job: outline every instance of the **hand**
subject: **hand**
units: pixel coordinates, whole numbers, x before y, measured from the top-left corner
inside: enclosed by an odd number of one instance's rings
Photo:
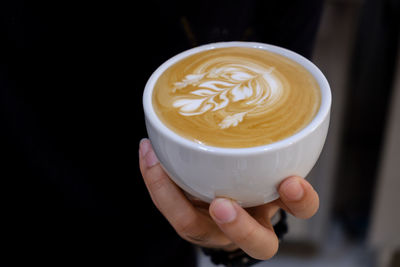
[[[305,219],[314,215],[318,209],[319,205],[318,195],[307,181],[299,177],[289,177],[280,184],[278,189],[280,198],[270,203],[255,207],[244,209],[234,201],[223,198],[217,198],[210,204],[194,200],[189,200],[182,191],[168,176],[161,167],[148,139],[143,139],[140,144],[139,157],[140,169],[153,202],[158,209],[165,217],[180,236],[190,242],[205,247],[232,250],[240,248],[253,258],[265,260],[275,255],[278,249],[278,240],[270,220],[275,213],[281,208],[299,218]]]

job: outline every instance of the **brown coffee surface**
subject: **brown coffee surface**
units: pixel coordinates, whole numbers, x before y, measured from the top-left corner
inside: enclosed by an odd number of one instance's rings
[[[213,49],[194,54],[181,60],[169,67],[158,79],[155,85],[152,98],[153,107],[157,115],[166,126],[179,135],[195,142],[211,146],[236,148],[257,146],[269,144],[286,138],[298,132],[311,122],[318,111],[321,100],[320,91],[317,81],[303,66],[281,55],[256,48],[230,47]]]

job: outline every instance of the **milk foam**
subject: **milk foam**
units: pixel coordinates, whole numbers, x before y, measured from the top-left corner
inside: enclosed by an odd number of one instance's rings
[[[158,116],[170,129],[187,138],[203,144],[225,147],[247,147],[267,144],[289,136],[300,130],[308,124],[317,112],[320,104],[320,94],[318,84],[309,72],[297,63],[283,56],[259,49],[231,47],[211,50],[192,55],[170,66],[158,79],[153,92],[153,105]]]
[[[274,67],[266,68],[261,66],[251,67],[245,64],[231,63],[226,63],[222,67],[212,68],[208,72],[188,74],[180,81],[174,83],[173,91],[176,92],[191,86],[188,92],[182,97],[181,95],[175,98],[173,102],[173,107],[177,108],[182,116],[196,116],[226,108],[234,102],[243,101],[241,108],[248,111],[239,111],[226,113],[219,124],[220,129],[238,126],[245,116],[272,105],[278,101],[283,91],[282,83],[278,77],[274,74]],[[202,70],[202,66],[198,69]]]

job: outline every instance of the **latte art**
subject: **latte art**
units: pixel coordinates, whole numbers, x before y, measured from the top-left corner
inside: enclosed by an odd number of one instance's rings
[[[258,49],[231,47],[211,50],[192,55],[176,63],[167,69],[160,77],[155,86],[153,94],[153,105],[158,116],[167,126],[177,133],[189,139],[209,145],[225,147],[247,147],[266,144],[280,140],[293,134],[308,124],[315,115],[319,107],[320,98],[318,85],[310,73],[298,64],[282,56]]]
[[[261,67],[256,68],[252,68],[243,64],[233,64],[229,62],[224,63],[215,58],[218,64],[224,65],[224,67],[216,68],[211,68],[211,70],[201,73],[202,69],[207,69],[208,66],[201,66],[199,73],[186,75],[182,81],[174,83],[173,92],[190,86],[192,90],[188,92],[186,96],[177,96],[173,104],[174,107],[179,109],[179,113],[184,116],[194,116],[223,109],[240,101],[245,101],[238,105],[234,108],[233,112],[227,113],[218,126],[222,129],[237,126],[247,114],[256,114],[267,110],[268,106],[271,106],[278,101],[282,94],[283,89],[280,80],[272,73],[274,68],[265,69]],[[207,65],[213,66],[216,62],[209,61]]]

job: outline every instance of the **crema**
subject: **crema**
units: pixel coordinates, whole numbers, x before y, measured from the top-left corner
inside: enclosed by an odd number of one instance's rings
[[[291,136],[305,127],[314,117],[318,111],[321,99],[319,86],[314,77],[301,65],[283,56],[259,48],[232,47],[212,49],[188,56],[171,66],[161,74],[155,85],[152,97],[153,108],[160,119],[166,126],[179,135],[195,142],[211,146],[236,148],[257,146],[269,144]]]

